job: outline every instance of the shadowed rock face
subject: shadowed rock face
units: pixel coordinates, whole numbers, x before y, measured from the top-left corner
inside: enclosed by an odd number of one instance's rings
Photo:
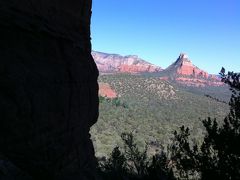
[[[97,81],[98,71],[91,55],[90,30],[91,0],[23,0],[19,1],[13,0],[0,1],[0,91],[0,179],[14,178],[21,179],[58,179],[94,179],[95,158],[92,144],[89,133],[90,127],[97,121],[98,113],[98,86]]]

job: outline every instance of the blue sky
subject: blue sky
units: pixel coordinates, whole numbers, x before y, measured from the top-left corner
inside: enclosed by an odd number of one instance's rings
[[[177,59],[178,55],[182,52],[187,53],[189,57],[196,66],[209,72],[217,74],[223,65],[228,70],[240,72],[240,0],[93,0],[93,10],[91,31],[92,35],[92,46],[94,50],[109,53],[115,53],[123,55],[136,55],[152,63],[165,68]]]

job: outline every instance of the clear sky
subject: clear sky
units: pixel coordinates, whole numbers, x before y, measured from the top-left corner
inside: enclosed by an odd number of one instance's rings
[[[217,74],[223,65],[228,70],[240,72],[240,0],[93,0],[93,10],[91,32],[92,30],[92,44],[93,50],[109,53],[115,53],[123,55],[136,55],[152,63],[165,68],[177,59],[181,52],[185,52],[196,66],[211,73]]]

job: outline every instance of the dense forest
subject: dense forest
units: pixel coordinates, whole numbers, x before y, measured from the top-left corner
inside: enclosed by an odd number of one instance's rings
[[[240,81],[239,83],[240,74],[231,72],[225,75],[225,70],[221,71],[222,80],[229,85],[232,93],[229,104],[229,107],[224,107],[228,112],[222,120],[210,117],[204,118],[200,121],[204,127],[203,138],[202,142],[198,142],[194,140],[192,127],[186,127],[192,124],[185,124],[172,133],[172,138],[168,145],[158,144],[159,149],[155,154],[151,155],[147,152],[152,143],[145,142],[144,148],[140,148],[136,136],[136,132],[122,133],[120,136],[123,146],[116,145],[110,154],[108,158],[99,158],[99,175],[106,179],[189,179],[240,179],[240,143]],[[111,100],[106,100],[112,105],[117,107],[126,108],[124,103],[118,100],[110,101]]]
[[[104,97],[100,97],[100,115],[97,124],[93,126],[91,132],[95,147],[97,157],[108,156],[116,145],[123,147],[123,143],[121,139],[121,134],[125,132],[133,132],[136,142],[142,150],[145,146],[145,141],[150,144],[148,151],[150,153],[155,153],[155,151],[159,149],[161,144],[167,145],[173,137],[173,131],[178,129],[182,125],[188,126],[191,130],[191,136],[195,137],[196,141],[200,144],[203,139],[203,135],[205,131],[200,118],[215,117],[220,120],[225,117],[228,111],[228,104],[224,103],[231,96],[227,86],[219,87],[190,87],[182,86],[173,82],[161,80],[156,77],[125,74],[114,74],[110,75],[100,75],[99,82],[108,83],[117,93],[119,97],[111,99]]]

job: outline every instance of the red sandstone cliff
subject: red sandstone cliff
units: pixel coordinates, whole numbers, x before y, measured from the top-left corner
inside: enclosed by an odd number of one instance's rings
[[[162,70],[162,68],[152,64],[146,61],[141,59],[137,56],[132,55],[126,56],[121,56],[117,54],[110,54],[99,52],[94,51],[93,50],[92,55],[95,61],[100,72],[104,73],[123,72],[133,73],[146,72],[158,72]]]
[[[161,79],[170,79],[182,84],[192,86],[204,86],[208,85],[213,86],[218,86],[222,85],[222,83],[217,77],[213,75],[209,75],[206,71],[202,70],[193,64],[189,58],[188,58],[187,54],[181,53],[177,60],[167,68],[166,69],[162,71],[163,77],[162,75]]]
[[[109,54],[100,52],[92,51],[92,55],[97,65],[100,72],[103,73],[112,73],[121,72],[132,73],[147,72],[151,73],[158,72],[160,75],[160,79],[165,80],[172,80],[184,85],[191,86],[219,86],[224,84],[214,75],[212,75],[194,65],[190,59],[188,58],[187,54],[181,53],[175,62],[168,67],[164,70],[157,66],[149,63],[141,59],[137,56],[122,56],[115,54]]]
[[[192,64],[191,60],[189,60],[188,56],[186,54],[182,53],[181,53],[177,60],[171,65],[166,69],[166,71],[170,71],[173,74],[178,75],[189,76],[203,78],[207,78],[209,77],[208,73],[203,70],[199,69],[199,68]]]

